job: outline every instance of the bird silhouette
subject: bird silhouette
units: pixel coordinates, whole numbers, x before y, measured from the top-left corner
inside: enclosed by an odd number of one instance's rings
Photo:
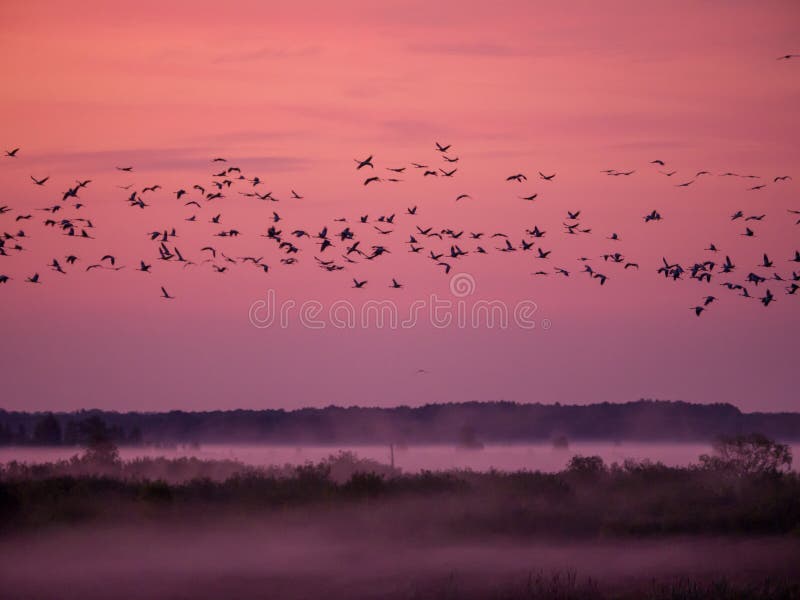
[[[366,167],[374,168],[372,161],[374,156],[370,155],[365,160],[354,159],[357,164],[356,170]]]
[[[145,231],[159,265],[158,272],[209,264],[205,271],[220,274],[232,273],[247,263],[267,274],[271,269],[264,260],[270,251],[281,253],[274,265],[279,268],[302,265],[306,256],[313,256],[313,263],[324,272],[333,273],[347,268],[353,270],[353,288],[360,289],[368,284],[360,270],[368,263],[382,264],[400,244],[409,249],[401,253],[413,262],[418,257],[427,258],[449,275],[455,260],[469,263],[477,255],[497,254],[509,256],[508,266],[513,264],[513,253],[530,253],[538,260],[551,259],[553,250],[544,250],[537,241],[545,236],[546,223],[515,226],[505,231],[469,231],[456,221],[437,223],[436,227],[418,224],[419,215],[424,211],[422,200],[395,213],[378,215],[340,215],[313,226],[295,211],[267,211],[268,230],[258,236],[269,248],[232,259],[230,248],[242,248],[235,239],[247,234],[247,214],[230,204],[240,197],[242,202],[253,200],[280,202],[280,198],[271,191],[264,192],[264,178],[237,166],[228,166],[226,158],[210,158],[216,172],[206,174],[206,180],[187,181],[162,198],[158,193],[162,188],[157,184],[140,187],[133,184],[111,187],[126,190],[122,200],[139,209],[147,208],[148,219],[158,217],[162,205],[173,202],[176,207],[193,207],[193,213],[182,220],[193,223],[191,231],[183,233],[185,256],[176,245],[178,230],[171,224],[162,224]],[[92,219],[81,217],[91,215],[91,201],[80,197],[84,191],[99,184],[87,179],[79,179],[58,194],[62,202],[27,212],[0,205],[0,215],[11,213],[9,219],[15,223],[28,222],[29,230],[0,234],[0,256],[7,260],[37,243],[36,227],[54,228],[68,244],[86,243],[94,238]],[[730,255],[721,262],[694,258],[684,265],[663,260],[656,271],[671,281],[710,282],[722,273],[731,279],[719,285],[746,298],[756,298],[759,292],[751,295],[749,290],[764,288],[772,281],[780,282],[787,295],[799,297],[800,276],[783,272],[779,264],[800,263],[800,251],[796,250],[790,260],[772,260],[773,247],[761,248],[762,259],[745,278],[740,276]],[[446,154],[452,146],[434,143],[445,164],[443,168],[412,161],[409,167],[423,171],[421,179],[431,186],[445,185],[443,180],[462,173],[453,163],[463,164],[463,175],[469,176],[469,164],[459,162],[459,157]],[[599,256],[622,276],[636,277],[640,267],[636,257],[598,247],[596,255],[581,251],[589,256]],[[71,278],[74,272],[67,266],[76,264],[78,252],[71,246],[59,247],[67,259],[52,259],[45,267]],[[592,233],[592,228],[580,211],[567,211],[564,233],[573,236]],[[118,248],[112,243],[99,262],[86,266],[86,271],[100,270],[104,273],[124,269],[117,261]],[[746,215],[740,209],[729,218],[733,221],[740,220],[746,223],[744,237],[755,237],[757,232],[746,225],[766,219],[767,213]],[[205,205],[226,200],[226,230],[207,231],[202,224],[221,225],[221,212],[211,213]],[[598,272],[586,255],[576,259],[584,264],[584,272],[602,287],[610,281],[608,274]],[[622,238],[626,239],[625,250],[634,238],[619,230],[598,238],[597,244],[609,239],[622,249]],[[570,277],[568,268],[534,270],[533,275],[543,277],[553,274],[562,277]],[[355,160],[357,171],[367,167],[375,170],[374,156]],[[372,172],[363,182],[363,186],[383,181],[399,183],[397,178],[383,179]],[[718,176],[769,181],[753,174],[739,174],[728,171]],[[631,176],[636,170],[605,169],[602,173],[611,176]],[[711,175],[709,170],[696,170],[694,178],[677,186],[688,187],[701,177]],[[146,258],[139,260],[137,271],[151,274],[153,265]],[[653,210],[643,217],[645,223],[663,220],[659,211]],[[385,167],[381,169],[398,175],[407,171],[408,166]],[[527,178],[522,172],[505,177],[506,181],[526,182]],[[36,186],[44,186],[50,178],[27,175]],[[537,171],[539,180],[553,181],[557,174]],[[757,298],[766,306],[775,300],[770,292]],[[771,177],[773,183],[792,181],[789,174]],[[718,299],[707,295],[700,305],[703,310]],[[446,208],[430,213],[436,219],[447,218]],[[405,286],[395,276],[388,287],[398,289]],[[302,195],[287,186],[291,200],[303,199]],[[538,192],[517,198],[530,202],[538,199]],[[569,247],[560,245],[555,248],[562,260]],[[764,189],[767,184],[756,181],[747,190]],[[473,198],[468,193],[455,195],[456,202]],[[656,168],[665,166],[665,161],[658,159],[648,162]],[[210,238],[225,238],[224,244],[209,245]],[[465,203],[465,214],[482,204]],[[711,243],[703,251],[718,253],[718,246]],[[501,238],[499,247],[481,240]],[[666,176],[673,177],[677,170],[658,170]],[[113,239],[113,232],[104,231],[101,239]],[[25,281],[40,284],[38,273]],[[132,173],[133,167],[118,166],[119,171]],[[162,298],[173,298],[162,286]],[[18,149],[6,151],[7,156],[15,157]],[[41,224],[36,216],[39,211],[45,212]],[[708,177],[703,182],[712,186],[715,180]],[[284,230],[276,228],[278,223],[288,223]],[[154,198],[152,207],[143,198]],[[789,210],[789,215],[800,215],[800,211]],[[12,279],[6,275],[0,282],[7,283]],[[343,223],[334,230],[330,223]],[[458,213],[454,208],[450,214],[457,218]],[[386,241],[378,245],[376,238]]]

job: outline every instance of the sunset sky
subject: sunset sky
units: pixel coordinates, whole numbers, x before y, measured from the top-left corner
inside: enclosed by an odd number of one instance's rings
[[[0,274],[13,278],[0,286],[0,408],[24,410],[293,408],[334,404],[383,406],[479,400],[576,403],[619,402],[644,398],[733,403],[747,411],[799,410],[800,295],[786,295],[787,282],[771,281],[750,290],[760,297],[770,287],[777,301],[768,307],[718,286],[727,276],[715,273],[712,284],[667,281],[656,273],[663,257],[685,265],[732,256],[740,281],[768,255],[785,278],[800,266],[789,261],[800,247],[799,200],[800,58],[775,60],[800,50],[800,4],[793,2],[506,2],[86,2],[0,3],[0,154],[20,146],[16,158],[0,157],[1,204],[13,210],[0,216],[0,232],[26,231],[25,250],[0,259]],[[250,306],[274,289],[278,302],[394,300],[402,311],[433,294],[450,299],[450,276],[467,273],[476,284],[468,300],[534,301],[536,328],[447,327],[308,329],[295,320],[286,327],[255,328],[249,321]],[[316,267],[312,240],[300,241],[299,264],[283,266],[275,244],[263,238],[275,210],[283,219],[276,228],[337,231],[349,224],[368,244],[386,244],[392,254],[330,274]],[[405,242],[416,226],[487,232],[481,243],[490,253],[455,260],[449,277],[426,256],[411,255]],[[147,232],[177,227],[176,246],[192,261],[208,258],[199,248],[209,244],[233,257],[264,256],[270,273],[241,264],[220,275],[207,264],[185,267],[160,260]],[[198,211],[175,199],[174,190],[210,185],[213,173],[229,165],[265,181],[255,191],[272,191],[280,203],[239,196],[252,187],[246,181]],[[41,223],[77,178],[93,180],[79,195],[84,207],[55,215],[91,218],[95,240],[70,240]],[[500,253],[492,232],[506,232],[515,245],[534,224],[548,232],[536,245],[553,252],[545,261],[528,252]],[[427,177],[409,166],[400,183],[361,184],[365,177],[413,162],[459,170],[453,178]],[[396,214],[396,233],[383,237],[357,217]],[[144,211],[125,203],[132,190],[160,184]],[[590,235],[564,235],[566,211],[578,211]],[[641,266],[638,271],[603,261],[601,254],[618,251]],[[114,254],[123,271],[84,270],[106,254]],[[46,266],[69,253],[81,258],[64,276]],[[610,277],[604,287],[584,274],[579,256]],[[711,293],[719,299],[698,319],[689,309]],[[459,163],[443,164],[436,142],[451,144]],[[356,171],[354,159],[374,155],[375,172]],[[424,252],[449,249],[448,239],[422,242]],[[571,277],[531,275],[556,266],[571,270]],[[220,227],[241,230],[239,240],[213,237]],[[675,187],[703,169],[712,172],[686,188]],[[604,169],[636,170],[630,177],[608,177]],[[657,208],[664,221],[644,224],[643,216]],[[760,180],[719,176],[727,171],[758,175]],[[339,245],[321,256],[340,261],[344,243]],[[134,272],[141,259],[153,264],[152,274]],[[730,220],[738,209],[763,221]],[[352,289],[352,277],[370,281],[364,290]],[[516,172],[529,176],[524,184],[505,181]],[[477,243],[465,236],[458,244],[471,251]],[[558,174],[552,182],[538,179],[538,171]],[[45,186],[35,186],[29,177],[51,177]],[[747,225],[756,230],[756,238],[741,236]],[[162,284],[176,300],[159,298]],[[24,282],[38,271],[42,285]],[[720,255],[703,251],[712,241]],[[393,276],[405,287],[389,289]],[[518,199],[537,192],[535,203]],[[208,221],[222,213],[221,226]]]

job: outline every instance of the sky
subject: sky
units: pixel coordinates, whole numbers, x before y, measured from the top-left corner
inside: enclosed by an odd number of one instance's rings
[[[695,402],[731,402],[746,411],[800,410],[797,387],[800,296],[786,295],[784,281],[750,287],[758,297],[769,287],[777,299],[769,308],[719,286],[727,276],[715,273],[712,283],[667,281],[656,272],[663,258],[686,265],[731,255],[739,282],[768,255],[785,278],[800,266],[789,261],[800,246],[798,179],[773,183],[774,176],[798,176],[800,59],[775,60],[800,50],[800,6],[794,2],[574,2],[567,6],[543,2],[195,2],[66,3],[0,3],[0,151],[21,147],[16,157],[0,157],[1,232],[25,231],[21,250],[0,259],[0,326],[0,407],[17,410],[189,410],[350,405],[386,406],[480,400],[581,404],[654,398]],[[480,300],[530,310],[527,326],[443,325],[421,317],[410,327],[335,327],[330,308],[344,302],[360,315],[365,301],[390,300],[402,317],[416,301],[431,306],[432,295],[470,312]],[[298,264],[284,265],[275,243],[263,237],[276,211],[282,231],[353,228],[364,246],[383,243],[391,252],[375,260],[344,263],[342,242],[321,255],[313,240],[298,240]],[[65,204],[58,217],[89,218],[93,240],[73,240],[42,224],[53,204]],[[236,165],[246,178],[215,201],[206,201],[191,186],[210,187],[214,172]],[[163,261],[146,233],[174,227],[179,237],[171,241],[194,265]],[[516,246],[534,224],[548,232],[535,245],[553,253],[545,260],[523,251],[501,253],[503,231]],[[270,272],[239,262],[222,274],[212,271],[206,244],[231,257],[263,256]],[[287,324],[255,326],[271,293],[277,307],[295,302]],[[422,238],[415,227],[486,232],[481,241]],[[425,254],[449,249],[451,242],[471,251],[446,273]],[[132,191],[157,184],[143,211],[124,202]],[[78,179],[90,179],[76,208],[60,197]],[[424,177],[410,162],[457,170],[453,177]],[[576,210],[588,234],[566,235],[562,223]],[[70,254],[80,257],[64,276],[46,265]],[[112,253],[122,271],[85,268]],[[320,308],[313,327],[297,311],[310,301]],[[604,286],[584,273],[582,258],[609,278]],[[317,267],[315,255],[347,267],[331,274]],[[690,310],[709,294],[718,297],[699,318]],[[457,163],[445,163],[434,142],[449,145]],[[639,270],[601,259],[618,251]],[[453,295],[454,275],[468,285],[466,296]],[[408,251],[410,233],[425,247],[419,256]],[[240,195],[272,191],[279,203]],[[354,160],[371,156],[376,167],[357,170]],[[242,232],[236,239],[213,236],[226,227]],[[394,184],[386,167],[408,167]],[[720,176],[724,172],[759,175],[760,180]],[[140,259],[153,265],[151,274],[135,272]],[[642,220],[653,209],[664,216],[657,224]],[[632,176],[608,177],[604,170],[636,171]],[[737,210],[762,221],[730,220]],[[526,173],[526,183],[506,182],[515,173]],[[392,227],[375,219],[397,213]],[[369,281],[363,289],[352,289],[352,278]],[[385,181],[362,185],[373,173]],[[38,271],[40,285],[24,282]],[[174,190],[192,190],[178,202]],[[176,299],[160,298],[161,285]],[[29,177],[51,179],[37,187]]]

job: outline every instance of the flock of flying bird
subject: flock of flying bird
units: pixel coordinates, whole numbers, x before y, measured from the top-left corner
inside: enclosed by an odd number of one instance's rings
[[[311,245],[317,267],[328,272],[342,271],[364,261],[375,261],[392,252],[388,243],[369,242],[362,228],[369,228],[380,239],[396,240],[401,223],[411,221],[402,250],[424,258],[448,275],[455,264],[469,254],[530,252],[536,264],[552,263],[551,252],[540,245],[548,233],[537,225],[525,229],[518,244],[507,233],[470,232],[418,224],[418,206],[410,206],[400,216],[396,213],[374,217],[360,215],[351,221],[340,217],[317,232],[282,226],[283,217],[275,210],[263,235],[264,243],[273,245],[277,262],[285,266],[296,264]],[[766,307],[777,299],[771,288],[780,286],[784,295],[800,296],[800,250],[780,261],[798,264],[797,271],[781,273],[778,260],[765,253],[759,265],[739,266],[713,243],[704,249],[704,256],[692,264],[683,265],[663,259],[655,272],[671,280],[692,280],[706,284],[716,283],[726,291],[747,298],[756,298]],[[44,214],[40,223],[61,233],[71,246],[45,266],[62,277],[75,268],[86,270],[124,270],[113,253],[107,252],[94,262],[85,258],[91,246],[79,245],[93,239],[94,224],[80,196],[92,180],[78,180],[59,195],[58,202],[35,210]],[[182,228],[199,222],[198,212],[211,211],[207,222],[218,229],[214,237],[235,239],[243,234],[237,229],[223,225],[222,213],[210,207],[224,203],[225,196],[235,190],[242,196],[262,202],[279,202],[260,177],[244,175],[239,167],[229,165],[225,158],[212,158],[214,169],[209,182],[175,190],[171,194],[189,213]],[[263,256],[230,257],[211,242],[199,248],[193,259],[187,259],[177,246],[178,226],[146,232],[153,245],[153,255],[140,259],[136,271],[150,274],[155,261],[188,265],[209,264],[215,273],[223,274],[236,265],[247,265],[267,274],[272,267]],[[362,186],[400,183],[414,171],[424,178],[454,178],[459,170],[459,159],[449,144],[434,143],[439,166],[415,162],[406,165],[377,168],[372,155],[354,161],[356,174],[363,175]],[[551,270],[538,269],[532,275],[571,277],[575,271],[596,281],[601,287],[611,278],[608,269],[639,270],[639,265],[612,246],[623,238],[615,231],[604,237],[612,249],[601,255],[603,268],[593,264],[589,257],[578,257],[578,269],[555,264]],[[0,234],[0,285],[13,280],[3,272],[3,262],[24,250],[31,236],[17,224],[33,220],[35,215],[0,205],[0,231],[3,217],[14,220],[16,231]],[[146,210],[162,188],[157,184],[135,189],[132,184],[120,186],[129,207]],[[717,176],[747,179],[747,190],[754,192],[791,181],[790,175],[778,175],[764,182],[759,176],[726,172]],[[592,235],[592,229],[580,223],[581,210],[565,212],[562,235]],[[748,215],[738,210],[729,218],[743,223],[742,237],[756,238],[755,224],[765,219],[765,214]],[[718,297],[705,292],[697,305],[690,308],[699,317]],[[658,158],[647,165],[669,179],[678,173]],[[712,173],[702,170],[674,185],[685,189]],[[608,169],[600,172],[610,177],[631,177],[637,171]],[[525,173],[514,173],[504,178],[510,185],[529,181]],[[659,222],[663,217],[657,209],[642,216],[644,224]],[[551,184],[559,174],[538,172],[537,179]],[[44,279],[37,271],[24,279],[29,284],[42,284]],[[20,160],[19,147],[5,151],[5,160]],[[34,186],[45,187],[50,177],[29,176]],[[352,277],[352,288],[365,289],[369,280]],[[385,284],[397,290],[404,286],[395,276]],[[516,196],[521,200],[534,203],[539,193]],[[162,299],[175,299],[164,285],[159,285]],[[134,166],[116,166],[118,173],[133,174]],[[800,225],[800,210],[789,210],[796,225]],[[303,196],[291,189],[290,201],[303,201]],[[458,194],[456,202],[470,200],[470,194]]]

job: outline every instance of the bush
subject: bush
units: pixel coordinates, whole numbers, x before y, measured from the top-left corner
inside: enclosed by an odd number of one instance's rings
[[[368,497],[377,496],[385,490],[386,486],[383,476],[375,473],[354,473],[350,479],[344,486],[345,491],[361,497]]]
[[[600,456],[587,456],[575,455],[569,460],[567,467],[568,472],[580,475],[589,476],[594,476],[608,472],[603,460]]]

